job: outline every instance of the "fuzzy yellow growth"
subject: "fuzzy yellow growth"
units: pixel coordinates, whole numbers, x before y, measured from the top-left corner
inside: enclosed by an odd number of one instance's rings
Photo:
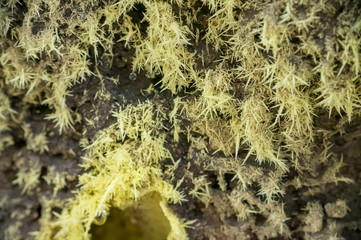
[[[61,171],[57,170],[55,166],[51,166],[48,170],[47,175],[43,177],[43,178],[48,185],[52,184],[54,185],[53,192],[53,196],[56,196],[57,192],[62,189],[66,186],[66,180],[71,181],[72,181],[76,180],[77,176],[74,174],[69,174],[69,173],[65,171]]]
[[[210,148],[213,154],[214,153],[221,151],[227,156],[231,155],[238,151],[240,145],[241,131],[238,122],[232,125],[238,118],[240,109],[236,106],[241,104],[240,100],[235,98],[232,92],[234,86],[232,86],[234,77],[231,71],[224,70],[224,65],[220,64],[213,70],[208,70],[198,75],[201,75],[195,79],[195,84],[199,93],[198,97],[190,102],[185,104],[182,109],[187,118],[192,120],[192,125],[190,129],[195,132],[208,136]],[[232,123],[230,124],[227,118],[232,119]]]
[[[268,217],[267,220],[269,222],[273,225],[274,229],[275,227],[279,233],[283,234],[284,230],[289,228],[287,226],[285,223],[289,218],[286,215],[284,211],[284,206],[285,205],[281,204],[280,205],[276,207]],[[290,238],[290,235],[289,236]]]
[[[340,74],[337,76],[334,75],[332,67],[326,66],[320,66],[321,81],[320,85],[317,90],[320,94],[319,99],[322,99],[318,104],[324,107],[328,107],[330,116],[332,112],[332,109],[336,109],[336,110],[341,116],[343,110],[347,116],[350,122],[353,113],[353,109],[357,106],[359,106],[359,100],[355,82],[359,80],[359,76],[353,77],[349,74]]]
[[[33,80],[36,73],[26,61],[22,53],[18,48],[10,47],[3,52],[0,57],[0,63],[2,66],[2,71],[4,75],[6,84],[11,84],[15,88],[23,88],[29,85]]]
[[[232,77],[230,73],[220,68],[216,70],[209,70],[205,73],[205,77],[197,79],[197,87],[202,91],[201,95],[199,99],[199,106],[202,110],[199,117],[209,118],[209,117],[213,118],[219,114],[232,115],[237,114],[236,110],[235,101],[233,97],[229,92],[232,88],[232,83],[231,81]]]
[[[235,14],[233,9],[241,6],[242,5],[240,1],[232,0],[226,0],[228,1],[220,0],[201,0],[204,4],[208,5],[213,14],[208,20],[208,28],[205,37],[207,44],[214,46],[216,50],[221,50],[221,47],[227,43],[227,37],[232,36],[237,26],[237,22],[235,19]]]
[[[23,103],[28,104],[41,103],[53,111],[46,118],[55,122],[60,132],[73,127],[77,114],[66,105],[71,87],[93,74],[103,80],[97,65],[100,53],[112,60],[115,38],[136,51],[132,63],[134,71],[147,70],[152,76],[163,75],[159,82],[161,89],[183,94],[174,98],[173,109],[164,109],[149,102],[123,108],[113,112],[116,122],[108,128],[98,133],[91,144],[84,146],[87,152],[82,162],[85,172],[79,178],[80,186],[74,198],[54,222],[50,221],[50,203],[46,208],[40,232],[36,235],[40,239],[90,239],[89,231],[94,221],[111,207],[125,209],[150,192],[157,192],[162,199],[161,207],[172,228],[168,239],[185,239],[185,224],[165,207],[165,202],[180,202],[185,197],[163,178],[160,161],[173,158],[164,146],[167,130],[162,122],[168,121],[172,124],[174,141],[178,142],[180,133],[187,132],[190,145],[205,152],[236,156],[226,168],[212,159],[208,167],[221,174],[233,172],[238,183],[228,197],[239,220],[244,220],[257,212],[267,217],[265,232],[260,238],[289,234],[284,223],[287,219],[281,204],[274,198],[284,194],[281,180],[288,168],[295,168],[300,171],[321,163],[330,163],[319,183],[295,180],[294,186],[313,187],[332,182],[351,180],[337,176],[343,162],[329,157],[326,152],[315,161],[311,153],[314,132],[313,121],[316,106],[329,110],[330,117],[335,111],[341,115],[346,114],[350,122],[360,106],[360,71],[361,21],[356,10],[346,10],[338,14],[333,1],[255,1],[243,3],[235,0],[201,0],[203,6],[197,9],[195,1],[184,2],[180,0],[161,1],[157,0],[61,1],[32,0],[25,3],[27,8],[22,24],[11,28],[12,14],[17,5],[15,0],[0,5],[0,87],[6,86],[6,90],[0,90],[0,134],[8,130],[8,121],[13,115],[8,97],[24,95]],[[15,181],[27,193],[38,184],[40,169],[38,162],[31,168],[22,167],[18,160],[20,170]],[[45,133],[34,135],[25,124],[24,129],[28,149],[42,153],[47,151]],[[199,198],[212,196],[206,174],[191,179],[195,187],[189,194]],[[54,184],[54,194],[65,185],[66,175],[49,168],[49,175],[43,179],[49,184]],[[237,159],[248,146],[247,158],[254,155],[259,164],[252,167]],[[249,186],[256,183],[261,187],[257,194],[265,197],[265,202],[245,191]],[[319,203],[307,206],[310,216],[322,217]],[[95,97],[111,99],[103,85]],[[274,164],[275,169],[266,174],[263,168],[265,161]],[[0,139],[0,150],[12,143],[10,137]],[[331,23],[319,24],[320,17],[335,18]],[[191,49],[203,49],[208,49],[207,57]],[[306,216],[305,221],[309,232],[315,232]],[[219,180],[221,190],[226,191],[225,179]],[[195,90],[191,93],[183,91],[192,84]],[[94,61],[95,74],[88,69]],[[89,126],[94,125],[94,119],[86,119]],[[188,126],[184,130],[181,120],[187,121]],[[145,11],[135,9],[139,4]],[[171,169],[166,174],[173,175]],[[216,54],[209,50],[216,49]]]
[[[18,159],[16,163],[20,169],[17,174],[16,178],[13,182],[13,184],[16,184],[22,187],[22,193],[31,193],[32,190],[40,183],[39,179],[41,171],[41,166],[38,159],[35,159],[32,161],[23,157],[19,154]],[[30,167],[29,164],[33,164]]]
[[[163,147],[164,137],[160,132],[163,126],[164,114],[161,109],[157,109],[152,103],[148,102],[129,107],[113,113],[117,118],[117,122],[108,128],[98,133],[94,142],[86,147],[87,153],[83,160],[82,166],[88,171],[79,177],[81,188],[77,192],[76,197],[71,203],[70,208],[64,209],[58,220],[52,224],[53,229],[59,226],[60,230],[55,234],[54,239],[89,239],[89,231],[94,219],[104,211],[108,211],[111,206],[124,209],[134,204],[134,202],[151,192],[156,192],[166,201],[178,203],[184,199],[183,195],[162,179],[162,174],[159,168],[159,162],[166,158],[171,158],[170,153]],[[183,228],[177,225],[175,231],[179,231]]]
[[[194,138],[190,132],[191,131],[207,136],[209,139],[209,149],[213,154],[219,152],[223,152],[227,157],[233,154],[235,150],[234,141],[234,134],[229,127],[225,128],[224,127],[229,122],[225,120],[218,116],[209,119],[201,117],[199,117],[201,113],[202,109],[195,107],[189,110],[188,114],[189,114],[190,119],[193,119],[193,124],[188,130],[188,137],[195,145],[204,146],[206,151],[208,151],[206,144],[198,138]],[[192,105],[196,105],[191,103],[190,103]]]
[[[284,150],[291,153],[291,157],[294,163],[294,167],[298,168],[298,159],[301,154],[310,154],[310,147],[313,140],[313,107],[308,93],[303,93],[298,91],[292,94],[290,91],[284,90],[276,90],[276,94],[274,96],[274,100],[277,104],[278,112],[274,125],[279,125],[280,132],[281,136],[278,137],[285,142]],[[280,118],[284,118],[281,123]]]
[[[281,14],[281,19],[280,23],[288,23],[286,24],[292,27],[295,27],[297,31],[301,31],[304,30],[308,32],[310,28],[315,26],[319,20],[319,16],[317,16],[317,12],[321,11],[322,5],[316,2],[309,1],[299,2],[294,1],[290,1],[286,3],[285,9],[282,15]],[[304,14],[296,14],[297,11],[296,8],[301,6],[306,10]]]
[[[65,202],[64,200],[56,199],[58,198],[53,198],[49,199],[48,197],[44,196],[43,196],[39,199],[39,203],[40,202],[42,207],[41,212],[41,216],[42,216],[39,220],[40,227],[40,231],[36,232],[32,232],[29,234],[33,236],[37,239],[52,239],[53,235],[53,229],[49,225],[49,223],[53,220],[54,216],[53,210],[54,208],[58,208],[60,209],[64,206]]]
[[[287,152],[291,155],[294,167],[299,168],[299,157],[303,154],[310,154],[310,149],[313,139],[313,123],[314,107],[318,105],[329,110],[330,116],[334,108],[341,115],[344,111],[350,121],[355,109],[360,108],[360,98],[358,94],[360,79],[359,75],[360,39],[356,37],[360,31],[360,19],[349,19],[350,16],[342,14],[340,20],[346,24],[346,30],[339,28],[334,30],[337,34],[338,42],[325,39],[324,46],[325,52],[321,52],[320,47],[313,38],[306,37],[318,21],[320,12],[328,12],[335,15],[335,9],[325,7],[325,3],[308,1],[304,2],[293,1],[287,2],[268,2],[261,15],[249,21],[244,21],[242,14],[239,21],[243,26],[236,29],[236,33],[230,39],[230,48],[225,57],[237,60],[238,65],[234,72],[242,79],[252,96],[257,88],[268,87],[268,91],[262,92],[263,101],[278,110],[273,127],[278,134],[273,137],[273,144],[282,150],[281,155]],[[237,121],[234,117],[231,123],[234,133],[238,132]],[[291,41],[294,36],[298,37],[301,43],[297,45]],[[313,61],[306,59],[306,55],[312,57]],[[252,8],[256,9],[261,7],[256,4]],[[301,13],[296,10],[301,8],[305,11]],[[277,146],[281,142],[285,142],[284,146]],[[336,64],[337,60],[343,64]],[[236,142],[241,140],[236,137]],[[265,57],[266,52],[269,56]]]
[[[27,142],[27,146],[26,144],[27,149],[37,152],[44,153],[45,151],[49,151],[47,144],[48,144],[48,141],[45,135],[45,132],[41,132],[40,134],[35,135],[30,128],[30,125],[28,124],[23,124],[22,129],[23,127],[24,132],[24,136]]]
[[[228,197],[230,201],[231,206],[234,210],[236,213],[236,215],[238,220],[245,220],[253,214],[258,213],[253,207],[245,203],[245,201],[247,201],[250,196],[245,192],[244,192],[239,189],[235,190],[237,191],[232,191]]]
[[[289,237],[290,237],[290,230],[285,222],[288,218],[285,213],[283,204],[265,203],[261,201],[255,197],[247,191],[243,191],[239,189],[234,189],[229,196],[231,207],[235,210],[237,214],[237,218],[241,221],[247,220],[252,214],[261,214],[267,217],[266,225],[262,226],[262,231],[257,231],[258,238],[269,238],[273,236],[276,236],[280,233]]]
[[[8,119],[8,117],[9,117],[15,113],[15,111],[11,109],[9,98],[0,90],[0,120],[3,121]],[[0,132],[6,129],[4,128],[5,129],[0,129]],[[1,126],[3,126],[2,124]]]
[[[256,154],[257,160],[261,163],[268,160],[278,166],[285,170],[288,169],[283,160],[279,159],[275,150],[274,142],[275,138],[273,130],[271,124],[270,125],[271,116],[265,104],[262,100],[252,97],[244,102],[242,108],[241,126],[244,131],[243,135],[244,143],[249,145],[249,152],[247,158],[252,154]]]
[[[169,113],[169,117],[170,121],[173,125],[173,132],[174,130],[173,137],[175,142],[178,142],[179,140],[179,135],[181,131],[180,121],[181,120],[176,117],[183,114],[185,102],[184,103],[180,97],[176,97],[174,100],[174,105],[173,110]]]
[[[20,231],[21,223],[19,220],[17,223],[12,226],[11,226],[5,230],[4,235],[4,239],[7,240],[20,240]]]
[[[138,45],[135,46],[135,57],[133,61],[133,69],[136,70],[144,69],[151,73],[162,72],[163,76],[161,83],[161,87],[165,89],[169,89],[173,94],[184,88],[189,86],[190,80],[187,73],[191,71],[193,72],[193,54],[189,53],[185,46],[190,44],[188,39],[192,34],[187,26],[182,26],[176,19],[171,6],[169,3],[158,1],[144,1],[144,4],[147,10],[143,20],[148,22],[147,34],[146,38],[142,39],[138,36],[141,40]]]
[[[192,179],[192,183],[194,184],[194,188],[189,192],[189,194],[196,198],[199,198],[204,195],[208,195],[209,197],[209,187],[208,187],[211,183],[207,181],[206,176],[202,175],[202,176],[195,178]]]
[[[13,20],[9,13],[13,7],[14,6],[10,7],[12,4],[10,4],[5,8],[1,8],[0,6],[0,47],[2,43],[2,38],[5,37],[11,26],[11,21]]]
[[[308,202],[307,205],[304,210],[308,213],[307,214],[304,219],[304,221],[306,225],[306,231],[313,233],[320,231],[322,228],[322,220],[324,215],[324,211],[322,206],[321,203],[317,202]]]
[[[284,195],[284,191],[281,187],[281,180],[283,176],[284,178],[284,171],[280,170],[276,170],[278,171],[271,172],[268,177],[261,180],[259,184],[261,188],[260,189],[258,193],[259,195],[263,195],[266,197],[266,201],[269,203],[274,202],[274,197],[276,196],[280,196]]]
[[[1,136],[5,131],[9,130],[9,126],[8,125],[9,119],[15,112],[15,111],[11,109],[10,102],[7,96],[0,90],[0,139],[0,153],[7,147],[13,144],[13,140],[11,136]]]
[[[65,129],[72,128],[75,113],[66,106],[66,99],[70,93],[69,88],[79,81],[84,80],[85,77],[91,74],[89,67],[89,53],[88,49],[91,45],[94,49],[95,58],[97,58],[97,51],[98,45],[102,46],[109,42],[113,41],[106,38],[104,33],[99,25],[99,21],[104,12],[100,11],[93,14],[77,14],[83,12],[94,4],[92,1],[79,3],[75,12],[64,19],[65,11],[72,7],[73,2],[68,3],[60,7],[60,1],[51,1],[35,0],[28,3],[22,26],[11,28],[11,34],[17,42],[14,44],[8,39],[6,43],[11,46],[4,51],[0,58],[0,63],[3,69],[5,83],[12,86],[19,91],[25,89],[27,94],[34,92],[40,93],[41,91],[45,91],[45,100],[40,103],[48,106],[54,111],[46,117],[47,119],[55,121],[60,133]],[[79,35],[79,37],[69,41],[62,39],[72,35]],[[2,26],[2,35],[8,31],[8,23],[5,22],[6,26]],[[118,14],[112,18],[109,14],[110,21],[117,21]],[[66,24],[68,28],[61,28],[58,24]],[[107,37],[114,38],[115,31]],[[40,60],[40,64],[35,62]]]
[[[347,212],[348,212],[351,210],[347,205],[346,201],[344,200],[339,199],[334,203],[327,203],[325,206],[325,211],[328,216],[334,218],[342,218],[346,216]]]

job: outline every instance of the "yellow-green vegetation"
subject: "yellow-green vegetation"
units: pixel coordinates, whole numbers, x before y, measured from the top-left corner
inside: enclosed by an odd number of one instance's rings
[[[92,77],[98,77],[100,87],[105,77],[101,73],[105,64],[112,64],[114,55],[113,47],[120,42],[135,52],[131,63],[133,73],[148,72],[149,77],[162,76],[155,86],[142,91],[147,101],[131,102],[113,103],[111,117],[114,123],[99,131],[90,139],[84,136],[105,116],[95,109],[93,119],[87,118],[80,143],[84,153],[80,164],[84,171],[78,178],[78,184],[73,197],[64,201],[56,201],[57,192],[76,177],[52,167],[44,178],[46,184],[53,186],[53,198],[42,198],[42,213],[39,230],[31,234],[37,239],[91,239],[92,224],[111,212],[110,208],[129,209],[148,199],[155,206],[161,206],[154,215],[164,214],[168,228],[167,239],[188,239],[185,228],[193,226],[196,219],[181,219],[166,204],[180,204],[188,198],[197,198],[206,205],[215,200],[206,175],[194,176],[190,173],[185,176],[191,179],[193,188],[185,194],[180,187],[183,179],[176,179],[173,174],[182,160],[174,159],[166,144],[167,137],[177,144],[183,134],[190,145],[187,157],[200,167],[223,174],[232,173],[238,186],[227,192],[226,180],[221,177],[217,180],[238,220],[244,222],[258,214],[266,218],[257,237],[291,237],[281,197],[286,193],[283,180],[291,170],[299,174],[289,183],[297,189],[306,186],[311,195],[327,184],[352,181],[339,175],[343,160],[328,152],[331,133],[314,129],[314,121],[318,113],[327,110],[329,117],[342,116],[347,123],[360,116],[361,102],[361,20],[360,9],[346,0],[298,1],[182,0],[51,0],[9,0],[0,4],[0,153],[14,142],[8,133],[10,124],[21,124],[29,152],[44,154],[50,150],[45,130],[34,133],[27,123],[18,122],[10,101],[11,97],[21,97],[25,106],[43,105],[50,109],[45,119],[55,122],[59,135],[75,131],[74,126],[82,121],[81,113],[66,105],[74,86],[85,82]],[[42,169],[36,157],[28,158],[20,153],[15,166],[19,169],[13,183],[19,185],[26,195],[39,185]],[[323,207],[317,202],[308,202],[304,221],[309,239],[322,228]],[[323,164],[328,167],[318,181],[305,179],[302,174],[307,171],[317,177],[316,169]],[[101,101],[110,101],[112,97],[102,85],[95,97]],[[161,104],[150,96],[161,96],[164,90],[172,94],[168,104]],[[5,239],[15,239],[17,226],[10,226]],[[323,146],[314,146],[315,136],[324,138]],[[107,77],[118,85],[122,80],[115,76]],[[251,184],[260,187],[256,193],[249,190]],[[347,205],[336,202],[347,212]],[[55,206],[62,210],[58,213],[51,210]],[[164,169],[165,160],[173,163]],[[348,10],[339,13],[340,6]],[[205,163],[200,163],[202,157],[208,159]],[[21,21],[14,18],[23,15]]]
[[[105,211],[109,211],[111,206],[125,210],[147,194],[154,192],[160,195],[161,199],[157,204],[163,204],[162,200],[177,203],[185,200],[183,195],[171,185],[162,179],[162,173],[160,169],[160,161],[172,157],[167,149],[163,145],[165,136],[161,132],[164,128],[162,121],[164,121],[164,113],[150,102],[146,102],[135,107],[130,105],[113,113],[118,121],[103,131],[99,131],[92,144],[81,142],[88,153],[84,156],[82,166],[87,171],[79,179],[80,188],[76,194],[76,198],[71,203],[71,208],[62,212],[58,219],[50,225],[46,225],[36,236],[40,239],[51,239],[54,229],[61,228],[53,237],[61,239],[87,239],[93,221]],[[161,205],[171,225],[171,229],[168,239],[184,239],[186,236],[183,228],[186,224],[175,218],[166,210],[166,206]]]

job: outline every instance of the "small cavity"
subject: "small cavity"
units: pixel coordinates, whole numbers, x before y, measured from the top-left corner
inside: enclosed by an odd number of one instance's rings
[[[171,230],[171,224],[160,206],[161,196],[157,193],[153,192],[146,195],[134,203],[134,205],[122,210],[114,207],[109,209],[109,211],[100,211],[99,220],[105,221],[100,226],[96,222],[96,218],[90,232],[93,240],[111,240],[116,239],[139,240],[166,240]]]

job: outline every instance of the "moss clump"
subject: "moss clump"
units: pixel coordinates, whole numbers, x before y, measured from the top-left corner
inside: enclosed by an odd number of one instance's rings
[[[164,113],[150,102],[134,106],[128,105],[125,109],[121,109],[112,113],[118,120],[105,130],[99,132],[91,144],[83,142],[83,146],[89,152],[84,156],[82,166],[86,171],[79,179],[80,188],[76,194],[76,198],[70,203],[71,209],[63,211],[58,220],[50,225],[46,225],[37,235],[39,239],[46,239],[52,236],[54,229],[60,228],[53,238],[68,239],[87,239],[92,224],[104,211],[108,212],[111,206],[121,209],[125,209],[133,205],[146,194],[154,192],[160,195],[160,201],[179,203],[184,200],[183,194],[175,189],[170,184],[163,180],[163,175],[160,169],[160,162],[166,158],[171,158],[169,151],[163,147],[164,143],[163,125]],[[181,231],[177,233],[171,232],[172,239],[187,238]],[[176,228],[182,228],[182,224],[171,227],[171,231],[180,231]]]

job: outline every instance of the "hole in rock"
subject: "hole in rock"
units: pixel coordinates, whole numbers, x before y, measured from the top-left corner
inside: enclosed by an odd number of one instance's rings
[[[110,209],[105,223],[100,226],[94,224],[91,230],[92,240],[113,240],[117,239],[128,240],[166,240],[171,228],[170,224],[160,205],[161,198],[158,194],[153,192],[146,195],[137,201],[134,205],[123,210],[114,207]]]

